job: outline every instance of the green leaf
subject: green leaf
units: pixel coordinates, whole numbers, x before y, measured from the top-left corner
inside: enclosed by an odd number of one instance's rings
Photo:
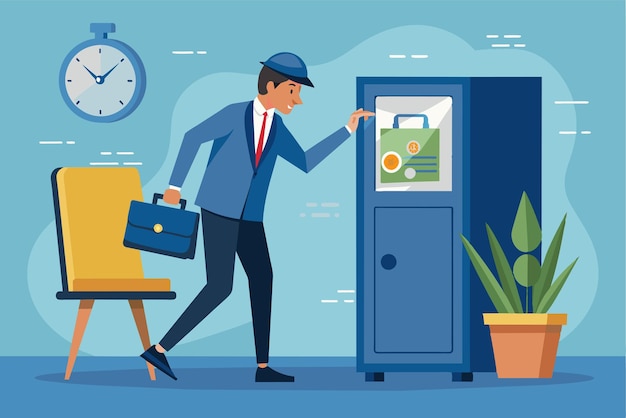
[[[515,311],[497,280],[484,261],[475,249],[463,235],[461,235],[462,242],[477,273],[485,289],[498,313],[514,313]]]
[[[523,309],[513,272],[502,248],[491,228],[486,223],[486,227],[490,245],[497,272],[504,292],[512,306],[515,312],[522,313]]]
[[[552,240],[544,258],[540,273],[539,278],[533,287],[533,311],[537,311],[540,302],[543,298],[546,292],[550,287],[555,273],[560,251],[566,220],[567,213],[565,214]]]
[[[514,221],[511,234],[513,243],[518,250],[524,252],[530,252],[536,249],[541,242],[542,235],[541,228],[534,210],[526,192],[523,192]]]
[[[530,254],[523,254],[514,263],[513,271],[515,278],[519,284],[525,287],[532,287],[538,280],[541,268],[540,264],[536,257]]]
[[[543,297],[538,305],[538,308],[534,311],[537,313],[546,313],[553,303],[560,292],[564,284],[572,270],[578,259],[577,257],[559,276],[550,287]]]

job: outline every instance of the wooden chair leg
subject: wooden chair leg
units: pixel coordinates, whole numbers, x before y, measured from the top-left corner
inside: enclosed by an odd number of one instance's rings
[[[72,372],[73,368],[79,349],[94,302],[94,300],[81,300],[79,306],[76,322],[72,339],[65,375],[65,380],[69,380]]]
[[[135,321],[144,350],[148,349],[151,346],[150,341],[144,307],[142,300],[129,300],[130,307]],[[149,374],[151,380],[156,380],[156,376],[154,367],[150,363],[146,362]]]

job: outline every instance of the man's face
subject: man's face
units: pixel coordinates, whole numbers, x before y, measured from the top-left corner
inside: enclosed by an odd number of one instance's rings
[[[288,79],[287,81],[281,83],[275,87],[273,83],[269,82],[267,86],[268,90],[268,96],[274,108],[284,114],[289,114],[295,106],[303,103],[300,97],[301,84]]]

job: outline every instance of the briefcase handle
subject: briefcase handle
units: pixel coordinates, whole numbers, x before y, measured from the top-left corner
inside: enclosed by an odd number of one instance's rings
[[[157,204],[157,202],[159,199],[163,199],[163,194],[159,193],[154,193],[153,197],[152,204]],[[186,200],[181,198],[179,201],[180,205],[180,209],[183,210],[186,208]]]
[[[398,114],[394,116],[393,126],[394,130],[399,128],[399,123],[398,119],[401,117],[423,117],[424,121],[423,124],[423,128],[428,130],[429,126],[428,119],[427,115],[423,114]]]

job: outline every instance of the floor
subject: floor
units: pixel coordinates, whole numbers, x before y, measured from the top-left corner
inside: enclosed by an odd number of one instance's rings
[[[0,417],[124,417],[129,416],[274,417],[450,417],[462,416],[487,418],[494,417],[595,417],[625,417],[625,359],[621,357],[558,357],[552,379],[498,379],[495,373],[474,373],[474,382],[452,382],[451,373],[385,373],[385,382],[365,382],[364,374],[356,372],[355,358],[273,358],[271,367],[296,376],[296,383],[254,383],[255,364],[253,358],[233,357],[229,358],[169,357],[170,364],[179,378],[176,382],[157,371],[157,381],[151,381],[141,358],[113,357],[100,358],[79,356],[70,381],[64,381],[65,357],[0,357],[4,383],[0,395]]]

